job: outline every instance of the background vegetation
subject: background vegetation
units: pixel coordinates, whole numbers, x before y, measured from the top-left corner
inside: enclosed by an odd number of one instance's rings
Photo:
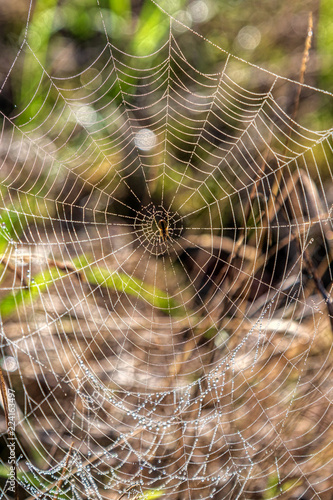
[[[129,272],[111,271],[112,265],[103,258],[107,253],[98,239],[95,248],[84,243],[76,255],[70,244],[83,218],[79,203],[97,199],[97,189],[116,189],[106,165],[93,163],[76,170],[81,184],[68,177],[65,183],[54,165],[44,158],[43,169],[36,171],[27,151],[23,169],[3,169],[1,191],[3,206],[0,232],[1,276],[0,312],[6,333],[11,340],[36,328],[41,311],[49,313],[50,304],[57,304],[56,316],[61,319],[47,338],[32,346],[45,364],[52,358],[54,373],[71,372],[74,355],[69,351],[66,361],[58,358],[63,332],[78,350],[85,349],[84,342],[92,336],[99,340],[90,344],[85,362],[94,367],[96,378],[102,380],[106,373],[100,363],[105,358],[116,365],[121,332],[116,324],[109,325],[111,311],[132,316],[131,300],[136,299],[136,308],[147,318],[153,308],[157,310],[161,331],[166,332],[172,320],[178,321],[183,351],[175,354],[167,341],[150,352],[152,365],[159,372],[149,374],[153,392],[155,379],[161,377],[174,389],[175,379],[190,385],[202,377],[206,368],[214,364],[216,350],[230,338],[229,349],[236,348],[247,335],[251,321],[243,323],[245,306],[234,315],[228,312],[243,283],[233,275],[228,276],[231,296],[221,307],[229,322],[220,330],[204,323],[199,333],[186,326],[184,306],[146,277],[132,271],[137,269],[136,256],[129,263]],[[4,83],[0,98],[0,109],[4,116],[12,117],[18,127],[33,141],[36,123],[55,122],[55,127],[41,140],[56,149],[66,143],[68,148],[60,149],[59,162],[79,149],[85,135],[79,122],[77,134],[66,141],[73,124],[55,108],[58,94],[50,92],[50,75],[66,82],[63,90],[71,97],[78,86],[84,86],[94,75],[83,71],[99,57],[108,37],[121,64],[144,69],[144,55],[152,53],[150,64],[158,66],[164,60],[158,50],[168,37],[169,19],[150,1],[102,0],[37,0],[30,5],[26,0],[2,0],[0,4],[0,81]],[[240,375],[233,380],[230,401],[224,401],[224,424],[231,436],[235,420],[250,440],[257,432],[269,449],[271,436],[264,439],[267,428],[261,424],[261,404],[268,408],[266,415],[273,419],[280,412],[294,410],[284,430],[291,453],[316,457],[295,473],[287,459],[277,471],[272,454],[265,456],[263,447],[255,458],[263,465],[248,487],[250,499],[286,498],[331,498],[329,465],[332,459],[330,427],[331,405],[311,392],[317,386],[324,395],[329,393],[331,368],[329,356],[331,341],[330,310],[325,309],[325,320],[320,331],[311,331],[314,318],[294,312],[295,322],[266,325],[267,332],[274,331],[274,337],[254,371],[251,364],[242,372],[250,384],[245,391]],[[307,31],[309,10],[314,14],[314,33],[305,79],[307,85],[332,91],[333,5],[331,1],[213,0],[170,0],[159,3],[167,12],[191,28],[175,25],[175,35],[191,65],[202,73],[218,72],[224,64],[226,56],[199,38],[193,43],[192,28],[226,51],[279,75],[298,81]],[[52,432],[58,423],[53,420],[55,406],[61,413],[61,420],[65,421],[68,401],[73,399],[84,416],[92,409],[75,399],[79,393],[88,399],[95,390],[93,377],[88,377],[82,390],[65,392],[65,386],[39,372],[35,374],[23,354],[19,355],[20,372],[5,376],[5,382],[15,386],[18,407],[31,415],[18,430],[23,453],[42,471],[40,475],[27,469],[18,471],[21,484],[53,484],[53,497],[60,497],[55,487],[62,475],[61,469],[50,479],[42,473],[73,450],[67,433],[61,446],[55,448]],[[16,241],[34,241],[37,232],[42,241],[69,238],[68,260],[49,254],[45,258],[46,267],[41,271],[32,256],[23,256],[22,269],[12,263],[9,245]],[[331,96],[304,89],[301,95],[299,118],[303,125],[316,130],[332,129]],[[74,290],[87,294],[108,328],[115,331],[112,344],[102,327],[97,333],[88,329],[84,310],[67,315],[69,306],[57,299],[70,297]],[[320,267],[325,289],[329,289],[331,270],[330,251],[325,246],[331,235],[319,235],[312,267]],[[121,431],[137,424],[123,410],[110,405],[105,413],[95,410],[105,427],[111,417],[118,419]],[[200,203],[209,203],[219,187],[212,185],[192,207],[195,216],[192,225],[206,228],[211,224],[207,214],[201,216]],[[217,279],[222,270],[216,266],[231,257],[225,241],[222,254],[213,254],[204,271]],[[93,430],[91,449],[110,446],[116,438],[97,426]],[[270,259],[269,265],[256,268],[263,284],[279,283],[280,276]],[[308,265],[302,276],[306,299],[317,300],[319,293]],[[138,201],[132,198],[132,185],[118,195],[127,208],[111,206],[125,218]],[[149,343],[142,331],[136,332],[128,341],[138,360]],[[242,453],[218,442],[212,465],[217,471],[224,466],[224,453]],[[122,83],[127,93],[136,92],[139,82],[135,71],[129,70]],[[317,172],[313,166],[315,181],[323,178],[325,192],[331,192],[331,173],[328,169]],[[172,476],[172,459],[178,465],[177,446],[170,454],[170,461],[160,452],[163,467]],[[126,372],[127,393],[139,392],[140,381]],[[237,487],[230,480],[216,498],[233,498]],[[246,306],[255,301],[261,293],[253,286],[242,295]],[[266,80],[248,78],[253,92],[266,92]],[[200,409],[208,413],[216,408],[204,389]],[[291,179],[297,199],[302,192],[306,201],[305,181]],[[105,96],[105,102],[121,103],[118,89],[111,88]],[[285,109],[290,115],[295,102],[295,92],[284,96]],[[5,184],[10,171],[11,188],[24,186],[24,193],[14,197]],[[297,342],[290,347],[288,339],[299,320],[303,329],[297,333]],[[116,394],[121,381],[108,376],[110,394]],[[253,227],[261,209],[259,202],[248,217]],[[164,493],[156,488],[146,492],[146,499],[158,498]],[[287,191],[284,210],[292,212],[293,199]],[[236,255],[235,269],[252,258]],[[135,472],[125,460],[122,472],[129,477]],[[202,256],[195,254],[195,241],[187,253],[202,263]],[[144,196],[144,188],[135,177],[134,183],[140,198]],[[256,249],[254,231],[248,235],[249,248]],[[183,255],[184,266],[193,280],[195,273]],[[9,343],[3,347],[2,366],[9,355]],[[189,412],[191,421],[195,422],[197,408],[194,403]],[[4,151],[10,150],[10,135],[4,135]],[[209,485],[200,485],[203,498],[210,494]],[[119,294],[128,297],[128,309],[118,300]],[[110,135],[117,129],[103,116]],[[276,446],[276,456],[284,457],[283,444]],[[291,269],[289,253],[280,266]],[[203,454],[208,453],[207,441],[198,444]],[[294,241],[287,250],[290,254],[299,251]],[[186,125],[184,120],[182,132],[175,142],[184,140]],[[121,162],[123,153],[120,148],[114,154]],[[195,388],[191,396],[195,402],[200,395]],[[178,499],[192,494],[179,490]],[[0,455],[5,464],[6,449],[4,445]],[[197,322],[195,303],[190,313]],[[7,471],[5,467],[0,473],[3,484]],[[174,162],[174,176],[182,176]],[[82,446],[82,457],[92,452]],[[103,198],[101,213],[109,207]],[[45,404],[45,396],[49,390],[53,395]],[[28,498],[22,486],[19,498]],[[81,428],[82,442],[86,443],[87,436]],[[29,261],[29,274],[21,272]],[[23,390],[29,392],[29,409]],[[174,441],[180,441],[175,424]],[[107,482],[104,476],[100,481],[100,490]],[[88,232],[85,241],[96,241]],[[52,204],[48,183],[52,181]],[[213,434],[208,434],[208,442],[213,444]],[[169,445],[161,440],[160,447],[164,449]],[[101,21],[101,11],[105,22],[105,33]],[[274,245],[267,236],[267,248]],[[75,80],[67,79],[73,74],[79,75]],[[189,445],[194,446],[194,430]],[[57,408],[59,401],[64,402],[64,408]],[[165,187],[169,194],[174,185]],[[227,420],[228,410],[234,421]],[[47,240],[51,231],[55,239]],[[311,336],[311,345],[304,339]],[[70,498],[68,491],[61,497]],[[251,399],[255,392],[256,404]]]

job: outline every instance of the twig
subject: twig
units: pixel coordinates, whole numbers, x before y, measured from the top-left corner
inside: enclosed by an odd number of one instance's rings
[[[57,485],[56,490],[54,495],[53,500],[56,500],[58,495],[58,493],[64,481],[64,478],[65,472],[68,466],[69,461],[74,443],[74,441],[72,441],[72,442],[69,449],[65,463],[61,473],[61,475]]]
[[[3,407],[5,416],[7,430],[9,426],[9,415],[8,402],[7,391],[6,386],[1,367],[0,368],[0,389],[3,403]]]
[[[26,288],[29,286],[21,271],[18,266],[13,264],[10,262],[10,258],[4,257],[6,256],[1,256],[1,260],[0,264],[1,264],[14,273],[15,277],[16,278],[21,281],[22,285]]]
[[[136,484],[130,486],[119,496],[118,500],[120,500],[130,491],[136,487],[140,486],[140,485],[136,483]],[[137,496],[136,494],[135,499]]]
[[[50,266],[54,266],[60,270],[61,271],[68,273],[73,273],[78,280],[82,282],[86,281],[84,275],[82,271],[77,269],[75,265],[74,266],[71,262],[65,261],[61,261],[53,259],[47,259],[48,265]]]
[[[297,93],[295,98],[293,110],[291,115],[290,122],[289,133],[287,137],[284,149],[284,152],[286,152],[293,129],[291,125],[291,122],[296,120],[299,108],[300,98],[303,83],[307,65],[309,58],[309,52],[311,47],[313,32],[313,19],[312,12],[309,13],[308,23],[307,38],[306,37],[304,48],[299,78],[299,84],[297,89]],[[275,210],[275,204],[278,198],[282,175],[282,169],[279,169],[278,173],[277,173],[274,185],[272,189],[272,195],[270,198],[270,204],[267,216],[267,220],[272,220]]]
[[[300,85],[298,87],[292,117],[293,121],[296,117],[298,112],[301,92],[303,83],[308,61],[309,61],[309,52],[311,48],[312,43],[313,31],[313,16],[311,11],[308,18],[308,26],[307,37],[305,43],[302,60],[300,71],[299,81]]]
[[[308,273],[312,278],[319,292],[325,300],[330,318],[331,329],[333,333],[333,301],[325,289],[321,279],[316,270],[311,256],[306,248],[304,251],[304,260]],[[313,34],[313,15],[310,11],[308,21],[308,30],[303,55],[299,80],[300,85],[299,85],[295,101],[292,117],[293,121],[296,118],[299,107],[300,95],[302,87],[301,86],[304,82],[304,77],[309,57],[309,53],[311,46]],[[298,237],[300,251],[302,251],[300,239]],[[286,147],[292,131],[290,127],[290,133],[287,140]]]
[[[13,433],[13,429],[12,428],[10,432],[9,408],[8,398],[7,393],[7,389],[3,374],[1,367],[0,368],[0,390],[2,398],[5,417],[7,429],[7,433],[11,432],[11,434]],[[15,500],[19,500],[18,491],[17,472],[16,459],[16,455],[15,446],[14,447],[14,453],[15,457],[14,462],[14,470],[15,488],[14,497],[15,495]],[[14,442],[14,446],[15,444],[15,435],[13,435]]]

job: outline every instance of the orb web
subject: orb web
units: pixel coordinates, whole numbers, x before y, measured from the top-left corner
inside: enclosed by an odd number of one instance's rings
[[[119,49],[105,34],[105,45],[94,61],[77,74],[66,71],[53,74],[30,44],[29,28],[1,90],[5,92],[17,67],[30,60],[37,77],[14,112],[1,115],[1,288],[0,305],[3,384],[15,394],[17,478],[22,498],[255,498],[328,498],[331,493],[331,376],[332,130],[310,130],[303,107],[299,120],[291,119],[291,102],[301,85],[239,60],[188,29],[191,42],[205,45],[218,61],[215,73],[204,72],[194,66],[175,28],[176,21],[164,13],[170,33],[155,52],[137,56]],[[307,106],[325,97],[331,104],[332,95],[303,84]],[[2,488],[2,498],[13,498],[8,480]],[[8,428],[1,426],[2,441],[8,444]],[[4,453],[3,466],[9,471]]]

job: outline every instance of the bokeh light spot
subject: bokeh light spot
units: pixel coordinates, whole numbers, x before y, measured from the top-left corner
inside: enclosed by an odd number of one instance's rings
[[[257,28],[253,26],[250,25],[243,27],[239,32],[237,36],[237,41],[241,47],[247,50],[254,50],[259,44],[261,40],[261,34],[258,28]]]
[[[152,149],[156,144],[157,140],[157,138],[154,132],[148,129],[145,128],[140,130],[135,134],[134,139],[135,145],[140,149],[144,151],[148,151]]]

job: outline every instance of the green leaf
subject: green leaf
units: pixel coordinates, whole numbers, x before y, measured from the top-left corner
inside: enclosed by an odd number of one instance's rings
[[[50,38],[53,30],[53,22],[57,8],[58,0],[37,0],[30,22],[24,64],[18,101],[26,102],[28,95],[30,100],[38,89],[38,85],[44,73],[44,69],[46,66],[46,61]],[[27,120],[29,116],[34,116],[42,107],[45,97],[44,93],[38,93],[33,99],[20,118],[20,122],[23,123]]]
[[[26,289],[22,289],[15,293],[11,292],[2,299],[0,303],[0,317],[5,318],[11,315],[21,304],[25,304],[32,302],[38,298],[40,294],[46,291],[49,285],[53,284],[55,280],[65,275],[55,267],[40,273],[33,277],[30,284]]]
[[[144,492],[144,494],[138,497],[138,500],[154,500],[161,497],[161,496],[165,494],[164,490],[158,489],[152,489]]]
[[[9,244],[17,242],[31,220],[37,217],[41,218],[48,216],[53,212],[49,202],[46,206],[45,200],[41,196],[42,192],[39,190],[39,197],[34,196],[35,193],[33,189],[30,193],[25,193],[20,196],[20,202],[16,200],[14,204],[8,205],[8,209],[0,211],[0,256],[5,254]],[[7,201],[3,201],[4,206]]]
[[[17,478],[22,481],[23,479],[25,482],[29,482],[29,484],[33,484],[33,485],[37,486],[40,484],[37,478],[32,473],[28,473],[23,471],[17,470]],[[3,478],[8,478],[11,472],[11,468],[8,465],[0,464],[0,477]]]
[[[275,498],[281,494],[281,492],[285,492],[287,491],[291,492],[291,490],[300,484],[300,479],[292,479],[285,481],[281,482],[277,474],[272,474],[268,477],[267,488],[264,493],[263,498],[267,500]]]
[[[184,310],[183,306],[178,305],[174,299],[168,297],[167,293],[137,278],[131,277],[125,273],[116,271],[111,272],[107,269],[96,266],[91,266],[84,256],[74,260],[74,263],[78,270],[83,270],[87,281],[93,285],[97,285],[128,294],[144,300],[164,312],[173,316],[176,315],[184,314]]]
[[[163,291],[136,278],[130,277],[125,273],[111,272],[107,269],[96,266],[91,266],[84,255],[73,261],[78,271],[83,271],[89,284],[104,287],[134,296],[149,303],[163,312],[173,316],[184,315],[184,307],[178,304]],[[38,298],[56,280],[65,277],[67,272],[61,271],[56,267],[52,267],[34,276],[31,281],[28,287],[22,289],[17,292],[11,292],[4,297],[0,303],[0,317],[5,318],[14,313],[20,305],[32,302]]]
[[[152,3],[146,1],[141,10],[139,20],[138,20],[136,33],[133,37],[130,51],[132,54],[142,56],[154,52],[165,38],[169,30],[169,19]]]
[[[130,0],[109,0],[109,5],[111,12],[115,14],[124,18],[128,18],[131,13],[131,4]]]

